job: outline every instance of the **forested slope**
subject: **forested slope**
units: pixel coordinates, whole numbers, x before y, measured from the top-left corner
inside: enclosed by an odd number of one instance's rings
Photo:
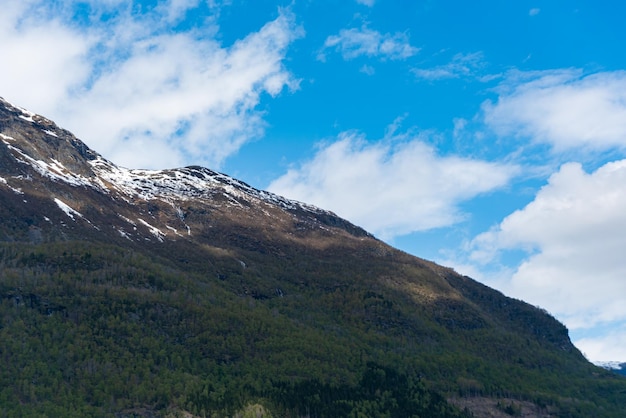
[[[502,297],[487,310],[472,304],[439,302],[418,304],[398,289],[377,281],[384,268],[347,254],[337,258],[313,253],[295,265],[276,259],[261,265],[266,256],[243,253],[246,267],[228,257],[216,257],[206,269],[189,271],[175,261],[131,249],[86,242],[67,242],[44,244],[5,244],[1,245],[1,312],[0,347],[3,365],[0,401],[2,415],[35,414],[58,416],[104,416],[122,412],[144,414],[187,411],[197,415],[231,415],[257,403],[276,416],[351,416],[359,410],[367,416],[464,416],[444,402],[450,396],[504,397],[530,401],[559,416],[619,416],[626,385],[625,380],[586,363],[577,351],[563,344],[564,330],[558,323],[524,304]],[[489,309],[505,302],[512,306],[503,317],[490,315]],[[412,274],[402,260],[392,264],[405,274]]]

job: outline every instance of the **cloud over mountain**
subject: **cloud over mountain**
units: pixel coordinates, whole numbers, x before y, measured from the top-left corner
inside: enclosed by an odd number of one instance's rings
[[[625,299],[615,297],[626,293],[626,284],[623,279],[626,272],[626,262],[623,256],[623,249],[626,245],[626,223],[623,215],[626,211],[626,192],[622,186],[626,181],[626,160],[609,163],[592,173],[586,173],[578,163],[565,164],[557,173],[553,174],[531,203],[508,216],[493,230],[478,236],[474,241],[474,258],[484,263],[493,261],[493,249],[502,250],[516,248],[526,249],[530,254],[511,278],[510,291],[516,295],[540,305],[559,315],[571,328],[588,328],[600,323],[626,319],[626,308]]]
[[[334,142],[322,146],[313,159],[289,171],[270,185],[270,190],[288,197],[313,203],[321,207],[328,208],[385,238],[451,225],[463,219],[465,215],[459,208],[459,204],[480,194],[489,192],[506,185],[516,171],[515,167],[454,156],[441,156],[419,137],[397,142],[392,140],[378,143],[369,143],[359,133],[342,133]]]
[[[10,1],[1,18],[0,41],[5,59],[14,64],[0,68],[0,87],[7,98],[19,96],[26,106],[59,119],[107,156],[122,164],[155,167],[180,165],[191,155],[200,156],[200,161],[215,167],[249,140],[259,137],[264,127],[262,115],[257,109],[262,94],[275,96],[285,88],[296,89],[298,82],[282,64],[289,44],[302,33],[289,11],[282,11],[277,18],[229,46],[222,45],[215,37],[216,26],[209,22],[203,26],[173,33],[169,28],[190,8],[197,6],[196,2],[171,2],[159,4],[147,13],[141,14],[115,4],[92,4],[84,17],[90,24],[80,26],[71,14],[65,15],[47,3],[36,1],[24,3]]]

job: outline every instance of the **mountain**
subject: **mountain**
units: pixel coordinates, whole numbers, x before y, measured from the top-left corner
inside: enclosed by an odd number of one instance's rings
[[[608,370],[609,370],[615,373],[626,376],[626,363],[617,361],[612,361],[608,362],[602,362],[596,363],[596,365]]]
[[[337,417],[586,416],[609,417],[626,415],[626,379],[588,363],[569,340],[567,329],[544,311],[504,295],[454,271],[394,249],[334,213],[256,189],[226,175],[196,166],[167,170],[126,169],[111,163],[50,120],[0,99],[0,358],[0,416],[234,416]]]

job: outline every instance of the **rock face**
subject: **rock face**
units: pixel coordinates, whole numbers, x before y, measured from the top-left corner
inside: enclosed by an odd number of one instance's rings
[[[0,354],[12,368],[0,373],[0,387],[12,387],[11,396],[0,391],[0,415],[13,413],[1,403],[32,405],[32,414],[53,415],[60,413],[50,405],[83,405],[85,415],[170,412],[208,415],[213,411],[244,411],[247,403],[266,402],[259,410],[273,409],[289,415],[338,416],[325,412],[352,409],[352,413],[406,416],[406,407],[443,411],[440,416],[461,416],[431,401],[441,394],[481,415],[521,410],[566,416],[615,416],[624,411],[626,384],[613,375],[589,364],[571,343],[566,328],[541,310],[513,299],[443,267],[396,250],[334,213],[257,189],[221,173],[197,166],[165,170],[126,169],[113,164],[51,121],[0,99],[0,297],[6,320],[0,327]],[[24,381],[22,369],[29,370],[29,358],[9,342],[22,340],[50,369],[46,380],[36,373]],[[411,382],[413,392],[392,393],[396,400],[382,403],[383,387],[395,388],[398,382]],[[41,335],[30,339],[25,323],[36,324]],[[66,387],[56,395],[46,392],[46,387]],[[167,390],[153,382],[169,382]],[[237,397],[225,396],[236,388]]]

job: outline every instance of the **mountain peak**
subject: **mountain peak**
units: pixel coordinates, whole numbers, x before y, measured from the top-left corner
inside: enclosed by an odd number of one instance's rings
[[[144,235],[150,239],[157,238],[159,242],[170,237],[181,238],[177,228],[183,227],[186,237],[191,235],[191,226],[181,220],[186,216],[182,207],[201,204],[213,209],[230,208],[224,216],[239,217],[246,211],[254,211],[267,216],[288,219],[299,219],[304,223],[327,229],[339,228],[357,236],[370,236],[367,232],[338,217],[331,212],[258,189],[224,174],[199,166],[160,170],[130,169],[118,166],[91,149],[69,131],[60,128],[50,120],[0,99],[0,158],[2,165],[0,172],[0,187],[9,188],[18,195],[27,190],[36,191],[35,195],[49,202],[63,201],[65,205],[78,213],[80,207],[100,208],[93,216],[100,217],[111,207],[120,206],[115,212],[124,224],[129,219],[140,223],[139,227],[131,224],[133,231],[144,229]],[[103,226],[94,218],[89,223],[103,231],[111,219],[110,214],[102,218]],[[127,226],[116,228],[121,236],[130,237]],[[67,208],[61,207],[62,213],[69,214]],[[146,212],[151,221],[144,219]],[[124,207],[120,202],[131,203]],[[103,201],[111,202],[102,206]]]
[[[14,105],[0,98],[0,138],[17,161],[31,166],[42,175],[47,175],[60,180],[64,178],[70,182],[85,183],[78,177],[94,177],[87,161],[98,158],[99,154],[93,151],[68,131],[60,128],[51,120]]]

